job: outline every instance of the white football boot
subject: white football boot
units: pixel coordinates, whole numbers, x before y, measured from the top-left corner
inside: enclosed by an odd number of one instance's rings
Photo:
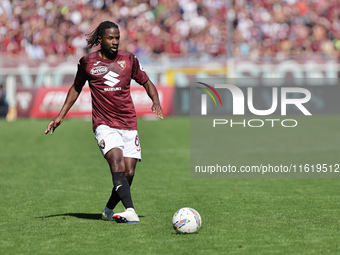
[[[110,209],[106,207],[105,208],[102,212],[102,219],[104,220],[113,221],[113,217],[114,213],[113,210]]]
[[[132,208],[127,208],[124,212],[120,213],[117,213],[113,215],[113,220],[117,222],[118,223],[139,223],[139,218],[134,209]]]

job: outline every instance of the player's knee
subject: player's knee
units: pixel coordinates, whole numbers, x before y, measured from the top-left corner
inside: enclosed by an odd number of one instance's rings
[[[135,170],[134,172],[134,168],[126,168],[125,170],[125,174],[128,179],[131,178],[133,178]]]
[[[128,178],[127,179],[130,186],[131,186],[133,181],[134,175],[130,175],[126,177]]]
[[[110,169],[112,173],[119,172],[124,172],[124,166],[123,161],[113,158],[112,158],[108,161],[110,168]]]
[[[106,153],[105,157],[110,167],[110,169],[112,173],[119,172],[124,172],[124,161],[121,149],[115,148]]]

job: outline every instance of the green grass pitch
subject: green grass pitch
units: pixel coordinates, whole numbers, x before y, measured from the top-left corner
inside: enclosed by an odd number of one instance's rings
[[[100,220],[100,214],[109,196],[112,183],[108,166],[97,147],[91,128],[91,122],[82,120],[65,120],[52,136],[43,134],[49,120],[19,120],[10,123],[0,120],[0,254],[177,254],[340,254],[340,194],[340,179],[279,179],[242,178],[238,179],[214,178],[210,179],[198,178],[190,178],[190,118],[184,117],[152,121],[140,119],[138,123],[142,149],[143,161],[138,164],[132,190],[133,200],[141,221],[139,224],[119,224]],[[171,225],[171,219],[176,210],[186,206],[194,207],[202,216],[202,228],[197,234],[185,235],[176,234]],[[321,123],[336,119],[338,124],[340,117],[335,116],[313,117],[313,131]],[[339,125],[335,127],[327,127],[327,136],[333,135],[339,145]],[[318,153],[317,147],[311,146],[309,154]],[[340,152],[339,147],[331,146],[332,153]],[[116,211],[123,211],[123,205],[119,204]],[[268,152],[273,150],[267,145]]]

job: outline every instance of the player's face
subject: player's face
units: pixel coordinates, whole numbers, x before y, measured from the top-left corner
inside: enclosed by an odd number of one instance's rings
[[[101,50],[104,55],[109,58],[116,56],[118,49],[120,37],[120,33],[118,29],[116,28],[110,28],[105,30],[105,33],[101,39]]]

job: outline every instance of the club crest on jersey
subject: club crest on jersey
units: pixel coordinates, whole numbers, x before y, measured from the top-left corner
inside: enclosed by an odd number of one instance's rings
[[[123,70],[126,68],[126,61],[124,60],[120,61],[117,61],[117,64],[120,69]]]
[[[108,70],[106,66],[98,66],[93,68],[90,70],[90,73],[93,75],[100,75],[106,73]]]
[[[105,147],[105,142],[103,138],[99,143],[98,146],[102,149],[106,148]]]

